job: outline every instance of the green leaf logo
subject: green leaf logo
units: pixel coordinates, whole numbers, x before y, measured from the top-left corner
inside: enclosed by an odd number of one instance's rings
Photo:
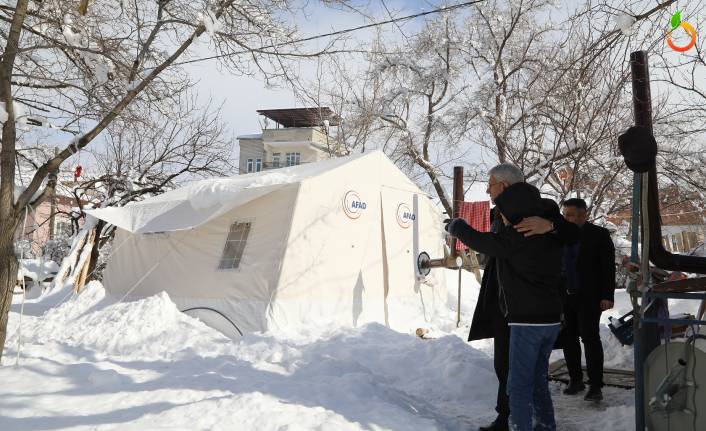
[[[677,10],[673,15],[671,19],[671,24],[672,30],[676,29],[680,25],[681,21],[681,11]]]

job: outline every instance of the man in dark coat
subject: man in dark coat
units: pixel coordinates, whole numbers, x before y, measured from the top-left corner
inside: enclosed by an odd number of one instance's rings
[[[496,404],[497,418],[490,425],[481,427],[479,431],[504,431],[508,429],[509,407],[506,385],[509,367],[509,351],[510,329],[507,320],[499,308],[497,271],[494,258],[489,257],[486,261],[478,299],[473,318],[468,340],[472,341],[488,338],[494,338],[494,367],[498,382],[498,388]],[[566,244],[579,241],[579,230],[577,226],[566,221],[559,212],[557,204],[550,200],[544,199],[544,217],[530,217],[515,226],[518,232],[522,232],[526,235],[541,234],[553,231],[562,242]],[[512,184],[525,181],[521,169],[509,164],[500,164],[490,170],[487,191],[492,201]],[[499,214],[494,209],[491,213],[491,232],[498,232],[502,222]]]
[[[564,393],[571,396],[585,390],[581,365],[581,348],[579,336],[583,342],[590,388],[585,397],[586,400],[597,401],[602,400],[603,372],[603,350],[599,329],[600,316],[602,312],[613,307],[615,284],[615,249],[608,230],[587,221],[587,205],[583,199],[573,198],[563,202],[564,217],[581,228],[581,240],[577,247],[565,247],[565,281],[566,295],[564,303],[565,317],[564,354],[571,381]]]
[[[560,293],[563,245],[555,235],[548,234],[526,237],[512,226],[526,217],[544,215],[545,208],[537,188],[524,182],[519,182],[508,187],[494,200],[504,222],[498,233],[484,233],[476,231],[467,225],[463,219],[453,219],[446,229],[470,248],[493,257],[497,272],[500,310],[510,326],[508,390],[510,412],[513,428],[519,431],[556,430],[553,407],[547,379],[549,358],[561,324],[562,305]]]

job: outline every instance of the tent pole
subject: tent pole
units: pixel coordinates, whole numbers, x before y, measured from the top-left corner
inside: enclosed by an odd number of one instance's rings
[[[457,305],[457,312],[456,325],[457,329],[460,325],[461,305],[461,292],[462,270],[460,267],[458,270],[458,284]]]

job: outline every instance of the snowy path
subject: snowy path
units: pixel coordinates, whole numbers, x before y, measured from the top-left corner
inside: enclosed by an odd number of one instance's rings
[[[0,373],[0,430],[144,430],[148,429],[227,430],[474,430],[493,419],[496,386],[489,341],[465,343],[466,328],[451,331],[433,340],[422,340],[373,323],[357,329],[343,329],[317,333],[301,333],[292,338],[269,335],[251,335],[236,344],[178,310],[165,294],[130,303],[111,304],[105,300],[102,286],[94,283],[86,293],[51,310],[42,317],[25,315],[23,322],[24,345],[19,368],[14,365],[18,313],[11,314],[11,333]],[[601,407],[591,407],[579,397],[562,396],[560,384],[552,385],[560,430],[633,430],[633,391],[610,388],[605,389],[606,400]],[[606,339],[606,359],[619,363],[629,360],[630,351]]]

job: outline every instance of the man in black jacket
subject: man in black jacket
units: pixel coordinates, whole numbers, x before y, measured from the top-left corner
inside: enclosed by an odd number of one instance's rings
[[[523,431],[556,429],[551,398],[548,387],[547,374],[549,356],[560,328],[562,308],[560,295],[561,281],[562,244],[555,235],[547,234],[526,237],[511,226],[518,223],[525,217],[542,215],[545,209],[538,190],[527,183],[521,182],[509,186],[494,200],[504,222],[497,232],[483,233],[474,230],[462,219],[452,219],[446,230],[471,248],[495,258],[499,291],[498,301],[500,310],[510,326],[508,393],[513,429]],[[537,422],[533,429],[533,416]]]
[[[573,247],[565,247],[565,281],[566,295],[564,303],[565,323],[564,354],[571,381],[564,393],[571,396],[585,390],[581,365],[581,348],[579,336],[583,342],[590,388],[585,397],[586,400],[598,401],[602,400],[603,372],[603,362],[604,358],[599,329],[600,316],[602,312],[613,307],[615,284],[615,249],[608,230],[587,221],[587,205],[583,199],[573,198],[563,202],[564,217],[581,228],[581,239],[577,250]]]
[[[498,388],[496,404],[497,417],[490,425],[481,427],[479,431],[504,431],[508,429],[509,407],[506,387],[508,374],[510,328],[506,319],[499,309],[497,270],[494,257],[489,257],[486,262],[477,303],[474,313],[468,341],[490,338],[494,338],[494,367],[498,382]],[[552,231],[565,244],[577,242],[579,238],[579,227],[565,220],[560,214],[557,204],[547,198],[543,200],[544,209],[542,217],[528,217],[516,226],[518,232],[526,232],[525,235],[540,234]],[[511,185],[524,181],[524,175],[520,169],[510,164],[500,164],[490,170],[487,191],[492,201]],[[502,222],[495,208],[491,214],[491,232],[498,232]]]

